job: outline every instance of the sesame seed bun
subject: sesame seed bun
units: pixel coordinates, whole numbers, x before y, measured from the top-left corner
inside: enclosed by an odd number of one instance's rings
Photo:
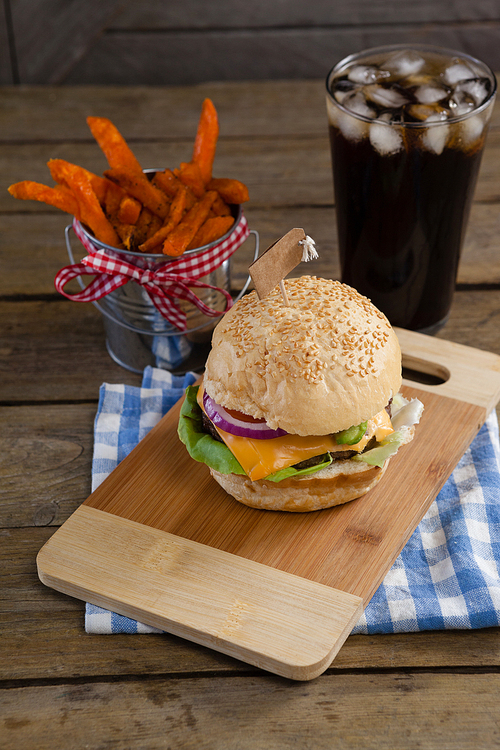
[[[382,468],[350,460],[334,462],[328,467],[312,475],[294,479],[287,479],[277,483],[264,480],[252,481],[246,476],[231,474],[222,474],[212,469],[210,471],[214,479],[231,495],[241,503],[251,507],[268,510],[294,512],[309,512],[328,508],[348,502],[364,495],[381,480],[386,470],[389,460],[387,460]]]
[[[289,306],[285,305],[278,287],[261,300],[254,291],[235,304],[216,327],[204,377],[204,387],[209,396],[226,408],[235,409],[257,418],[264,418],[272,429],[280,428],[297,435],[323,435],[335,433],[366,421],[385,407],[401,386],[401,354],[397,337],[385,316],[366,298],[350,287],[336,281],[304,276],[298,279],[284,280]]]

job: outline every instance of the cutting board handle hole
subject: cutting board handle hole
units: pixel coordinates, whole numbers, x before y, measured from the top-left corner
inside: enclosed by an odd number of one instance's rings
[[[450,371],[445,367],[437,363],[407,355],[403,353],[402,357],[403,373],[403,378],[407,380],[428,385],[440,385],[448,381],[450,377]]]

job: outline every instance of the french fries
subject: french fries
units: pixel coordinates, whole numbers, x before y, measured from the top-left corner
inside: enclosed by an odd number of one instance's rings
[[[210,244],[223,235],[231,228],[233,221],[232,216],[216,216],[208,218],[202,225],[187,248],[188,250]]]
[[[164,254],[176,258],[184,252],[213,242],[226,234],[234,223],[231,205],[238,205],[249,200],[248,188],[237,180],[226,178],[212,178],[212,172],[219,132],[217,112],[211,100],[205,98],[202,107],[190,162],[181,162],[178,168],[159,171],[149,176],[145,174],[139,162],[122,135],[111,121],[102,117],[88,117],[87,122],[94,137],[107,159],[109,167],[101,176],[62,159],[51,159],[47,164],[56,186],[51,187],[27,180],[10,186],[9,191],[15,198],[41,201],[71,214],[84,223],[101,242],[122,249],[138,252]]]
[[[198,165],[202,179],[205,185],[209,182],[212,176],[212,169],[219,132],[218,118],[216,110],[211,100],[207,98],[203,103],[193,150],[192,162]]]
[[[179,256],[185,251],[195,235],[207,218],[217,194],[215,191],[208,191],[204,195],[183,217],[177,225],[168,235],[163,244],[163,253],[172,256]]]
[[[24,181],[11,185],[8,189],[9,193],[18,199],[27,200],[36,200],[58,208],[79,218],[80,214],[78,202],[71,190],[65,186],[61,185],[51,187],[32,181]]]
[[[106,157],[111,168],[126,169],[132,173],[142,174],[142,169],[140,164],[124,139],[112,122],[106,118],[98,117],[87,117],[87,123],[93,135]]]

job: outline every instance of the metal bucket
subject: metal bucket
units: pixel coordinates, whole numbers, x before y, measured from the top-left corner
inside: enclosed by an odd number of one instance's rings
[[[212,332],[220,318],[208,317],[190,302],[180,299],[175,301],[186,315],[188,329],[182,332],[161,315],[142,286],[132,280],[98,300],[92,303],[103,315],[108,353],[115,362],[130,371],[141,374],[148,364],[168,370],[176,374],[202,369],[210,348]],[[129,262],[142,269],[156,271],[165,265],[180,259],[160,255],[120,250],[100,242],[82,226],[82,230],[92,244],[116,258]],[[230,258],[212,272],[199,280],[230,292],[231,284]],[[197,296],[210,307],[223,313],[226,305],[226,298],[214,289],[195,289]],[[209,245],[186,251],[183,255],[200,253],[219,243],[230,235],[241,218],[241,206],[234,206],[235,223],[225,235]],[[65,230],[67,250],[71,263],[75,263],[70,237],[71,224]],[[259,234],[254,230],[249,231],[255,238],[254,260],[259,256]],[[251,279],[248,275],[245,285],[234,301],[240,299],[247,289]],[[81,288],[85,288],[82,279],[77,277]]]

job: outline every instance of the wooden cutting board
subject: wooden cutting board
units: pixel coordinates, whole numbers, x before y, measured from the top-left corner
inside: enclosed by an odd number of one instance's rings
[[[40,580],[48,586],[293,679],[308,680],[322,673],[330,664],[382,580],[500,396],[500,356],[404,330],[397,330],[406,367],[447,381],[435,386],[404,382],[403,392],[424,402],[425,410],[413,442],[402,448],[391,461],[383,481],[365,497],[328,510],[299,514],[257,510],[235,502],[211,479],[207,466],[192,461],[176,434],[179,406],[175,406],[41,549],[37,559]]]

